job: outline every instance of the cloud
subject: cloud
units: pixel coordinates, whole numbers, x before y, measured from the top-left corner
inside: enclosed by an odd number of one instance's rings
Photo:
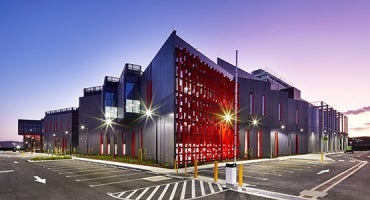
[[[365,106],[365,107],[355,110],[349,110],[343,113],[346,115],[356,115],[367,112],[370,112],[370,106]]]
[[[349,128],[350,130],[355,131],[361,131],[368,130],[368,127],[355,127],[353,128]]]

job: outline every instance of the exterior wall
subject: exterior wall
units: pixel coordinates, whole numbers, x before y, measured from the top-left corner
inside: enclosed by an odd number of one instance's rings
[[[144,100],[146,109],[151,109],[154,113],[152,117],[147,117],[144,122],[140,123],[143,128],[143,144],[147,151],[147,157],[161,163],[174,163],[174,109],[174,100],[175,74],[175,61],[174,44],[176,36],[174,32],[167,40],[156,55],[143,73],[141,81],[141,94]],[[150,83],[150,87],[146,87],[148,83]]]
[[[79,99],[79,123],[80,127],[79,132],[79,153],[87,154],[89,149],[90,154],[100,154],[100,134],[104,133],[105,130],[102,127],[103,121],[100,119],[104,119],[104,115],[102,109],[102,98],[101,92],[97,94],[81,97]],[[85,128],[82,130],[81,128],[82,124]]]
[[[23,147],[25,151],[36,151],[43,150],[42,131],[43,128],[42,123],[43,120],[31,120],[19,119],[18,122],[18,135],[22,135],[23,137]]]
[[[78,151],[79,140],[78,139],[78,109],[74,108],[68,108],[64,109],[50,111],[45,113],[44,122],[44,133],[43,131],[44,142],[43,146],[45,152],[50,153],[65,153],[71,151],[74,153]]]

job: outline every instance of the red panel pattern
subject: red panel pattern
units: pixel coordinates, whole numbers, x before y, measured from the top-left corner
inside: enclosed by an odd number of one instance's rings
[[[191,164],[196,159],[200,162],[208,162],[217,160],[232,159],[234,156],[233,148],[234,138],[234,129],[233,125],[228,123],[224,120],[225,112],[234,113],[234,95],[235,81],[231,80],[220,72],[212,68],[206,63],[202,61],[199,57],[195,56],[185,49],[180,48],[176,48],[177,55],[176,62],[176,159],[181,166],[186,163]],[[237,154],[239,157],[239,137],[238,136],[237,149]]]

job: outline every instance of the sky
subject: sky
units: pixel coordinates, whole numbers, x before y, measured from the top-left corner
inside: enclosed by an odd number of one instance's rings
[[[248,72],[261,68],[269,70],[282,77],[301,91],[302,97],[309,102],[323,101],[349,117],[349,137],[362,136],[370,136],[370,93],[368,89],[370,85],[370,1],[364,0],[239,0],[226,1],[216,0],[187,1],[171,0],[153,1],[94,0],[0,0],[0,140],[22,140],[17,134],[17,119],[42,119],[46,111],[70,107],[78,107],[78,98],[83,95],[83,88],[102,85],[105,75],[119,77],[126,62],[142,65],[145,69],[172,31],[176,30],[178,35],[215,62],[218,57],[235,64],[235,51],[238,50],[238,66]]]

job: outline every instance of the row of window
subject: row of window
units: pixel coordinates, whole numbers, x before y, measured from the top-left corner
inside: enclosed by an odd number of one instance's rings
[[[252,115],[255,113],[254,110],[254,96],[252,92],[250,92],[249,97],[249,114]],[[261,116],[265,116],[266,114],[266,99],[265,95],[262,95],[261,98]],[[281,121],[282,121],[282,104],[280,103],[278,103],[278,120]],[[298,109],[296,109],[295,118],[295,123],[298,124],[299,124],[299,113]]]

